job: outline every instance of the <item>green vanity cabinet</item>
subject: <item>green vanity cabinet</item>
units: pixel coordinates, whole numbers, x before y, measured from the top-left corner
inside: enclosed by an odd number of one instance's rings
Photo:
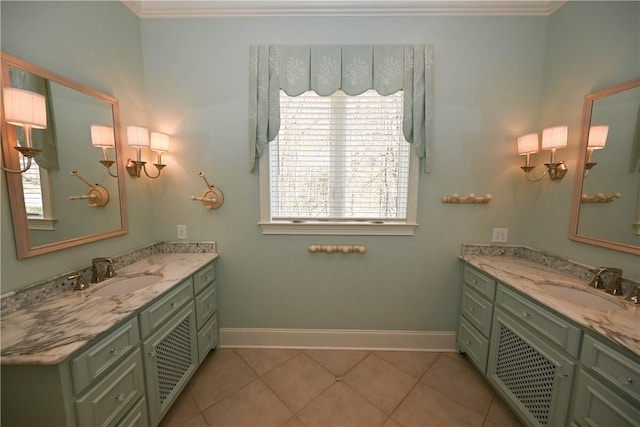
[[[459,351],[467,354],[470,359],[482,373],[485,373],[489,348],[489,341],[492,323],[493,311],[493,303],[496,285],[496,281],[488,276],[465,264],[463,268],[463,283],[460,300],[460,314],[456,339],[456,344]]]
[[[47,427],[51,426],[70,427],[76,426],[97,427],[142,427],[157,426],[209,351],[218,345],[217,302],[214,261],[199,270],[116,326],[102,334],[66,360],[56,365],[1,365],[1,427]]]
[[[619,427],[640,425],[640,362],[637,357],[590,334],[586,334],[583,343],[580,360],[581,366],[575,387],[575,394],[572,407],[572,420],[574,424],[586,427],[603,427],[614,426]]]
[[[459,351],[466,354],[510,407],[526,425],[538,426],[607,427],[640,426],[640,358],[628,350],[620,347],[598,334],[568,319],[523,293],[464,262],[463,267],[463,281],[460,296],[460,308],[456,343]]]
[[[218,344],[217,315],[217,297],[214,264],[212,263],[197,271],[192,277],[184,281],[165,296],[140,313],[141,332],[144,338],[143,347],[150,421],[152,426],[157,425],[176,399],[208,352]]]

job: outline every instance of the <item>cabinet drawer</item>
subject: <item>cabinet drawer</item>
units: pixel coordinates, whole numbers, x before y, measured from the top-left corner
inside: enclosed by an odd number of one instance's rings
[[[148,308],[141,312],[139,316],[140,320],[140,329],[143,337],[147,336],[182,307],[192,299],[192,279],[189,278],[177,286],[166,295],[153,304]]]
[[[496,281],[490,277],[473,268],[468,265],[464,265],[463,282],[473,288],[478,292],[486,296],[489,300],[493,301],[496,287]]]
[[[526,299],[526,298],[503,286],[499,286],[496,295],[496,304],[512,314],[521,321],[565,350],[576,358],[578,353],[580,340],[581,330],[547,310]]]
[[[149,427],[149,422],[146,403],[146,399],[142,398],[138,402],[129,412],[117,425],[116,427]]]
[[[486,373],[486,368],[489,346],[489,341],[478,332],[466,319],[461,317],[459,323],[456,341],[460,350],[467,354],[480,370],[482,373]]]
[[[461,306],[461,311],[468,321],[472,324],[486,337],[490,337],[493,309],[493,304],[488,301],[466,284],[463,287]]]
[[[200,329],[211,316],[211,315],[217,311],[217,294],[215,286],[211,286],[195,298],[196,308],[196,318],[197,328]]]
[[[640,403],[640,363],[623,354],[609,345],[601,342],[588,335],[585,335],[581,356],[581,360],[584,366],[591,369],[606,379],[614,388],[622,391],[628,394]]]
[[[216,313],[205,325],[198,333],[198,359],[199,363],[203,363],[202,362],[211,349],[217,347],[218,343],[218,333],[217,314]]]
[[[215,280],[215,274],[214,265],[215,264],[211,263],[200,270],[194,274],[193,278],[194,282],[194,289],[195,295],[199,294],[204,288]]]
[[[78,425],[94,427],[101,426],[115,426],[127,411],[132,408],[141,397],[145,395],[144,378],[140,349],[137,349],[101,381],[75,402]]]
[[[623,399],[593,377],[581,371],[578,376],[575,388],[572,413],[573,420],[582,426],[589,427],[608,427],[612,426],[621,427],[629,426],[627,427],[637,426],[640,419],[640,411],[637,404],[631,404]]]
[[[124,357],[127,352],[139,343],[139,332],[137,319],[132,319],[123,326],[77,357],[71,360],[71,367],[73,386],[75,394],[79,394],[92,382],[111,367],[117,363]]]

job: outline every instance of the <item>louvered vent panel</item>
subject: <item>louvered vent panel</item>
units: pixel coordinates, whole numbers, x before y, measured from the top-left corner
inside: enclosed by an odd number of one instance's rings
[[[534,418],[542,425],[548,425],[551,408],[552,396],[556,374],[556,367],[536,350],[505,326],[500,324],[496,375],[529,411]]]
[[[187,317],[168,335],[156,346],[156,365],[157,369],[160,403],[162,404],[174,389],[190,368],[192,359],[190,337],[190,317]]]

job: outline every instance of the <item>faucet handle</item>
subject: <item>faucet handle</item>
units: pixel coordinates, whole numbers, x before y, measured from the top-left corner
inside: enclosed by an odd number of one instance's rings
[[[640,288],[636,286],[630,294],[624,299],[631,302],[634,304],[640,304]]]
[[[67,277],[67,281],[68,280],[75,283],[73,290],[77,291],[78,290],[83,290],[89,287],[89,286],[85,281],[84,276],[78,273],[79,274],[72,275]]]

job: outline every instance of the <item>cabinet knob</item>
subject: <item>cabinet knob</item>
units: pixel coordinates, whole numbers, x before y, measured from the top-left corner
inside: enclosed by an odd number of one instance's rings
[[[619,380],[620,383],[624,385],[629,385],[633,383],[633,379],[629,377],[620,377]]]
[[[175,309],[176,305],[175,301],[174,303],[173,301],[170,306],[171,306],[172,309]]]
[[[124,395],[126,394],[122,393],[118,395],[114,398],[119,402],[123,402],[124,401],[126,396]]]
[[[111,348],[113,349],[110,349],[110,353],[113,355],[118,355],[119,351],[115,348]]]
[[[525,318],[530,317],[530,313],[525,311],[522,312],[522,317]]]
[[[155,358],[156,356],[156,352],[154,351],[150,351],[148,354],[150,357]]]
[[[557,376],[558,378],[563,379],[568,377],[568,373],[564,371],[562,371],[557,374]]]

